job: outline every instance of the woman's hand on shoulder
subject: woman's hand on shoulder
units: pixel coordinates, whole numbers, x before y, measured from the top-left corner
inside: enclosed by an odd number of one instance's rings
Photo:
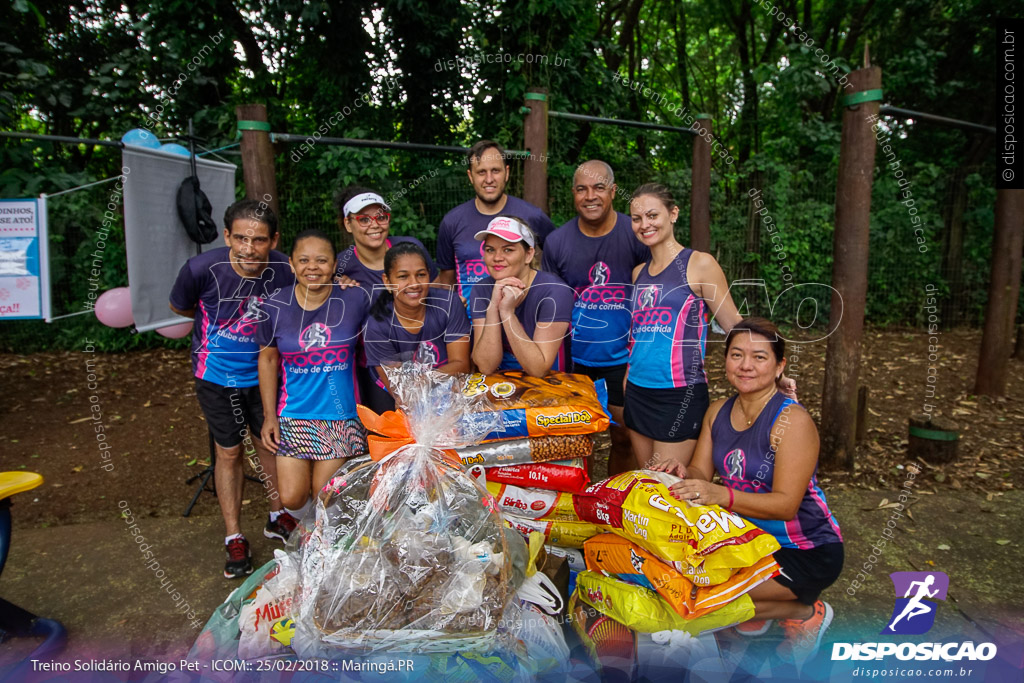
[[[794,401],[798,401],[797,390],[797,384],[795,379],[788,377],[783,373],[776,383],[778,390],[785,396]]]
[[[357,287],[361,286],[359,282],[346,275],[342,274],[343,275],[336,275],[333,279],[334,284],[343,290],[351,287]]]

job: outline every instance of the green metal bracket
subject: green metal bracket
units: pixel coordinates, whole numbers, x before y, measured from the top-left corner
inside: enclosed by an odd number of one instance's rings
[[[884,98],[882,89],[873,89],[855,93],[845,96],[840,99],[840,106],[847,107],[873,101],[880,101]]]
[[[923,439],[935,441],[957,441],[959,437],[956,432],[941,431],[911,426],[909,429],[909,434]]]
[[[528,92],[524,95],[524,99],[529,100],[546,101],[547,95],[543,93]]]
[[[236,139],[240,139],[242,135],[242,131],[251,130],[266,132],[271,132],[271,127],[269,123],[264,121],[240,121],[237,122],[236,135]]]

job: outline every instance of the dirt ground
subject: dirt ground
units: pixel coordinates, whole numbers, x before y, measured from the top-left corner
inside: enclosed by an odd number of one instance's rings
[[[180,657],[199,632],[176,612],[152,575],[137,558],[119,517],[121,506],[130,506],[143,530],[158,543],[165,566],[204,621],[235,585],[221,578],[223,530],[215,497],[203,493],[190,519],[180,517],[194,490],[184,479],[202,470],[208,456],[206,428],[195,398],[186,351],[97,354],[84,350],[27,356],[1,355],[0,442],[3,469],[37,471],[46,479],[42,487],[14,498],[14,549],[0,584],[0,595],[41,614],[63,620],[73,635],[67,657],[86,652],[119,656]],[[1024,362],[1010,362],[1007,396],[995,399],[970,395],[981,333],[959,330],[942,334],[933,399],[926,399],[927,341],[920,331],[867,331],[860,383],[870,388],[867,438],[858,447],[854,472],[824,467],[818,475],[847,537],[847,570],[825,597],[837,605],[836,629],[853,628],[868,621],[877,634],[893,606],[888,571],[933,569],[949,572],[956,606],[941,612],[938,623],[948,631],[967,629],[1024,635],[1019,588],[1024,580],[1024,554],[1016,532],[1024,523]],[[958,460],[943,467],[917,461],[923,471],[915,480],[909,513],[864,588],[851,597],[846,590],[886,524],[907,471],[907,418],[928,402],[936,413],[956,421],[961,431]],[[801,400],[818,419],[825,352],[824,341],[792,348],[789,375],[797,379]],[[257,564],[270,559],[272,548],[258,533],[267,508],[256,485],[247,485],[243,513]],[[708,344],[709,381],[713,396],[726,395],[720,345]],[[90,405],[98,405],[109,452],[99,449]],[[18,656],[24,650],[15,644],[0,652],[0,667]]]

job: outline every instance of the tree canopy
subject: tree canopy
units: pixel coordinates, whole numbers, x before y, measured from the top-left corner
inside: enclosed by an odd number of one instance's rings
[[[716,0],[653,0],[493,2],[446,0],[252,1],[96,0],[66,4],[17,0],[0,8],[0,115],[0,129],[117,140],[126,130],[149,125],[161,139],[182,134],[190,118],[211,149],[235,142],[235,105],[265,102],[273,131],[311,134],[351,107],[326,135],[467,146],[479,138],[497,139],[511,149],[522,146],[523,96],[528,88],[546,88],[551,110],[686,126],[688,116],[707,113],[730,160],[714,157],[714,220],[742,232],[749,213],[745,195],[749,187],[770,185],[781,217],[796,229],[794,251],[807,259],[807,279],[828,277],[832,191],[821,180],[837,162],[843,75],[863,65],[865,50],[882,69],[886,103],[991,125],[995,119],[995,15],[1020,15],[1021,4],[985,0]],[[672,132],[654,132],[552,119],[549,144],[553,215],[563,221],[572,210],[563,194],[576,163],[587,158],[603,158],[614,166],[626,193],[635,181],[657,178],[685,191],[690,160],[689,138]],[[964,221],[990,230],[990,216],[970,213],[989,199],[990,178],[970,175],[994,161],[993,136],[892,118],[886,123],[906,168],[929,184],[935,226],[929,238],[946,241],[952,178],[959,172],[971,197]],[[282,144],[277,168],[281,187],[325,193],[347,183],[415,178],[440,166],[453,179],[465,172],[457,158],[325,146],[291,163]],[[120,159],[101,148],[2,139],[0,148],[0,196],[13,197],[54,191],[115,174]],[[880,240],[905,240],[892,200],[878,207]],[[409,231],[430,238],[435,220],[408,208]],[[986,244],[972,243],[967,229],[966,245],[954,255],[984,263]],[[756,241],[746,240],[736,258],[761,268]],[[938,248],[918,266],[947,271]],[[880,316],[893,304],[883,299],[875,308]]]

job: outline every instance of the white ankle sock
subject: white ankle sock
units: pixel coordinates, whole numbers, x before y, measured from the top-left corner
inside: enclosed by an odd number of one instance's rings
[[[225,546],[229,543],[234,539],[240,539],[245,540],[244,534],[238,533],[237,534],[231,535],[225,537]]]

